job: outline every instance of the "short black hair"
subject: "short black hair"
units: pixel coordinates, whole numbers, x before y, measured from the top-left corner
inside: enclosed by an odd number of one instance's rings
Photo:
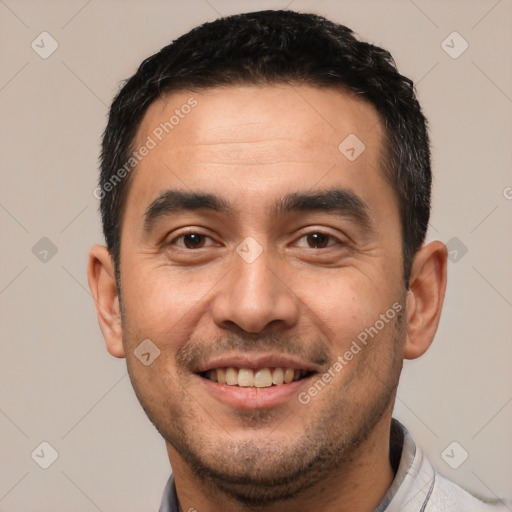
[[[289,84],[335,88],[352,92],[375,107],[381,118],[385,132],[385,156],[382,166],[382,172],[397,194],[402,226],[404,279],[407,288],[413,257],[425,239],[430,213],[431,184],[430,151],[426,121],[416,97],[413,82],[399,73],[391,54],[382,48],[357,39],[352,30],[318,15],[284,10],[267,10],[224,17],[196,27],[142,62],[136,73],[126,81],[112,103],[102,143],[100,180],[98,187],[103,228],[107,246],[112,257],[119,283],[121,228],[124,209],[131,180],[126,164],[132,156],[134,140],[144,115],[150,104],[163,95],[178,90],[194,90],[223,86]]]

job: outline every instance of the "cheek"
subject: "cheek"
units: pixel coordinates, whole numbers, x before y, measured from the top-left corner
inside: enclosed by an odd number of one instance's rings
[[[311,318],[333,343],[333,349],[343,350],[345,343],[350,344],[361,333],[375,324],[379,319],[381,314],[385,314],[392,306],[399,295],[392,287],[390,283],[386,283],[382,275],[371,277],[355,267],[335,270],[322,276],[315,272],[309,276],[305,273],[295,282],[295,289],[306,309],[304,313]],[[315,286],[306,285],[315,282]]]
[[[178,272],[167,267],[149,268],[145,269],[142,265],[134,265],[135,272],[126,271],[123,276],[122,292],[123,296],[123,307],[128,326],[131,334],[137,333],[137,336],[163,341],[174,337],[173,333],[175,329],[182,338],[188,325],[192,323],[201,309],[202,305],[201,299],[211,287],[205,275],[193,276],[185,272]]]

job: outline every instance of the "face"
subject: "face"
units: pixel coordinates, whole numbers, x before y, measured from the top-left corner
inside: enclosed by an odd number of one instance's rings
[[[389,419],[402,362],[404,299],[401,232],[397,199],[383,175],[384,132],[374,107],[340,91],[298,86],[252,86],[175,93],[152,103],[137,134],[135,149],[152,139],[156,144],[141,161],[132,177],[122,224],[121,273],[123,343],[131,380],[144,409],[166,441],[171,455],[220,488],[244,500],[270,501],[313,485],[333,467],[352,464],[360,448],[378,425]],[[151,340],[146,361],[144,365],[134,352],[143,340]],[[161,128],[178,109],[171,128]]]

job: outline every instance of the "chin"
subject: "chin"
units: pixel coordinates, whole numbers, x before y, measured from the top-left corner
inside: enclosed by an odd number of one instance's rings
[[[323,457],[313,447],[297,446],[284,446],[282,442],[276,443],[254,440],[217,446],[215,452],[207,454],[198,452],[185,454],[187,464],[200,479],[215,492],[220,492],[244,505],[263,506],[282,501],[290,500],[298,496],[323,478],[323,472],[320,468],[324,465]]]

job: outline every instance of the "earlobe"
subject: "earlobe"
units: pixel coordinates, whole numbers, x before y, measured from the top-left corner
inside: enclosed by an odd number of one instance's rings
[[[116,357],[125,357],[124,347],[122,341],[122,334],[121,319],[118,294],[115,277],[114,267],[111,256],[106,246],[96,245],[89,251],[88,274],[88,280],[90,289],[94,299],[99,322],[109,353]]]
[[[436,241],[428,244],[419,249],[413,261],[407,297],[407,315],[408,321],[406,341],[404,347],[404,359],[414,359],[424,354],[432,342],[438,327],[445,294],[447,278],[447,248],[442,242]]]

